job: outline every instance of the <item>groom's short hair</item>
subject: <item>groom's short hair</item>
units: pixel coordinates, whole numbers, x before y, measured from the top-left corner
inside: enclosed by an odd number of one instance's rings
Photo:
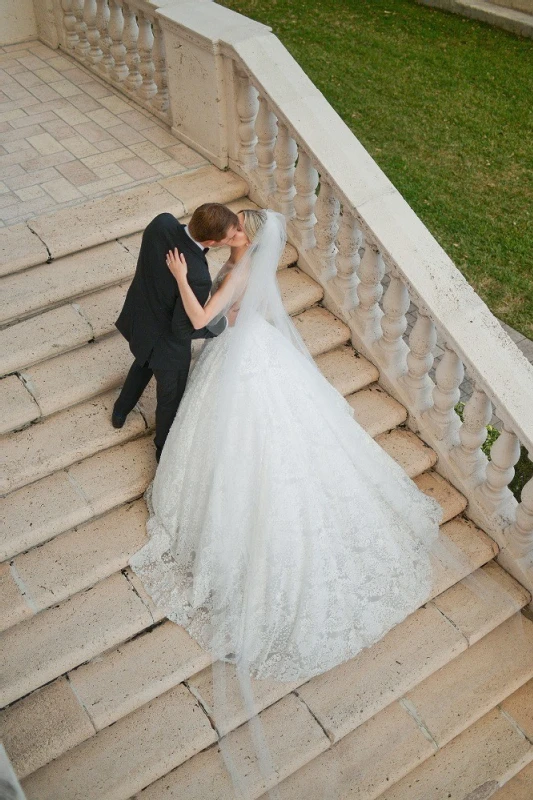
[[[194,212],[188,224],[188,230],[195,241],[200,242],[212,240],[219,241],[225,239],[229,228],[239,226],[239,221],[237,215],[225,205],[217,203],[205,203],[198,207]]]

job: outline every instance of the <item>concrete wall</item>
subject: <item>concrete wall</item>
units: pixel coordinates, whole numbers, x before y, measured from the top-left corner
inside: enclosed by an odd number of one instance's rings
[[[514,9],[526,13],[533,14],[533,0],[491,0],[494,4],[508,8]]]
[[[36,22],[32,0],[0,0],[0,45],[12,44],[34,38],[37,38],[37,29]]]

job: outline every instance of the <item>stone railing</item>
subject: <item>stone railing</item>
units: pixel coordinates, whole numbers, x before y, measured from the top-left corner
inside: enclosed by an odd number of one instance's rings
[[[289,237],[299,250],[299,265],[323,287],[326,306],[349,325],[355,347],[379,367],[381,384],[408,409],[408,426],[438,453],[437,470],[468,498],[467,515],[492,536],[501,548],[498,561],[533,591],[533,479],[526,484],[518,504],[509,488],[522,444],[533,457],[533,369],[407,203],[269,29],[220,6],[200,0],[169,0],[157,3],[146,0],[63,0],[58,13],[59,0],[35,0],[37,7],[53,4],[58,43],[105,79],[170,123],[175,134],[222,168],[229,167],[247,179],[251,198],[262,206],[280,209],[288,220]],[[482,448],[493,411],[504,423],[488,462]],[[455,411],[465,373],[475,388],[465,407],[463,423]],[[411,302],[417,307],[417,319],[406,340],[406,314]],[[431,378],[437,334],[445,347]]]

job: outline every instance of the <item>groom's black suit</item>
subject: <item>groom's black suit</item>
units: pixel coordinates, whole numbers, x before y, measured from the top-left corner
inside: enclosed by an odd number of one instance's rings
[[[158,459],[184,392],[191,360],[191,339],[213,337],[207,329],[195,330],[186,313],[179,292],[177,283],[166,263],[166,253],[176,247],[185,255],[188,268],[188,281],[199,302],[204,305],[208,298],[212,284],[204,251],[188,235],[184,226],[170,213],[161,213],[151,221],[144,232],[135,275],[127,293],[123,308],[115,324],[119,331],[127,340],[135,359],[114,408],[114,412],[125,416],[133,409],[152,376],[155,375],[157,396],[155,445]]]

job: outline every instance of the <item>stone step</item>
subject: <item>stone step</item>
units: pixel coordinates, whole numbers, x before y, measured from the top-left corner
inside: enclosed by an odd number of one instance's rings
[[[316,307],[293,317],[293,321],[306,344],[313,357],[317,356],[346,344],[350,341],[350,330],[345,324],[324,308]]]
[[[377,384],[351,395],[347,398],[349,403],[354,410],[355,418],[360,425],[373,437],[391,430],[404,423],[407,417],[406,409]]]
[[[71,669],[135,635],[155,621],[147,606],[138,593],[135,582],[119,572],[88,589],[53,607],[47,609],[27,620],[4,631],[0,636],[1,663],[3,679],[0,696],[2,706],[9,704]]]
[[[113,404],[115,400],[115,391],[65,410],[21,431],[5,436],[4,447],[6,465],[0,474],[0,491],[5,494],[42,478],[105,449],[144,433],[147,427],[142,416],[136,409],[128,416],[126,424],[120,429],[113,428],[110,421]]]
[[[49,705],[48,694],[60,694],[60,687],[52,684],[15,704],[7,711],[3,727],[14,731],[15,720],[30,734],[26,746],[37,745],[37,753],[33,758],[20,739],[13,749],[13,755],[21,765],[42,763],[52,752],[57,760],[33,774],[25,789],[30,785],[36,798],[51,785],[57,792],[58,781],[66,780],[64,798],[77,797],[75,782],[70,782],[71,770],[75,770],[75,779],[87,787],[105,767],[105,754],[108,743],[106,731],[121,729],[123,722],[157,703],[157,695],[164,691],[164,699],[170,695],[169,683],[184,680],[200,662],[202,652],[205,668],[187,679],[187,684],[208,709],[212,693],[207,656],[180,626],[165,623],[70,673],[68,679],[73,692],[99,732],[92,740],[58,758],[58,746],[55,742],[52,751],[48,746],[47,725],[54,723],[42,715],[42,708]],[[466,649],[468,644],[461,632],[442,616],[431,603],[418,611],[373,647],[356,656],[352,670],[354,676],[365,663],[369,671],[372,663],[382,679],[389,675],[389,692],[382,698],[379,677],[372,677],[370,691],[373,701],[366,698],[367,713],[372,715],[392,701],[387,694],[396,692],[394,699],[432,672],[436,664],[440,666]],[[260,709],[273,703],[295,686],[264,681],[253,682]],[[522,588],[492,561],[508,595],[508,617],[526,601]],[[131,738],[122,745],[134,752],[146,745],[151,752],[152,742]],[[402,668],[404,682],[394,683],[393,676],[397,671],[398,651],[408,661]],[[78,736],[90,735],[83,725],[81,716],[74,726]],[[242,710],[236,708],[231,725],[240,725],[244,720]],[[129,797],[117,786],[109,797]],[[101,796],[96,785],[93,792],[86,795],[96,799]],[[304,763],[317,754],[306,749]],[[127,724],[125,736],[139,733]],[[362,721],[357,710],[352,722],[358,726]],[[147,703],[136,712],[135,701]],[[405,639],[408,626],[412,651]],[[308,684],[296,690],[300,698]],[[409,625],[411,617],[418,617],[417,623]],[[393,634],[403,626],[403,636]],[[235,675],[231,676],[230,686],[235,686]],[[490,624],[490,616],[485,616],[484,625]],[[153,734],[161,744],[155,725]],[[374,654],[374,660],[369,658],[370,649]],[[83,777],[77,770],[86,769]],[[52,792],[41,797],[54,797]],[[456,608],[456,616],[460,616],[461,610]],[[153,652],[159,653],[154,661]],[[71,705],[65,697],[67,708]]]
[[[2,408],[2,416],[0,420],[0,435],[20,428],[34,420],[40,416],[40,410],[33,397],[28,391],[20,377],[16,375],[12,375],[0,380],[0,408]]]
[[[210,165],[169,178],[138,186],[131,189],[60,210],[52,214],[35,217],[29,223],[7,227],[2,231],[0,241],[0,275],[44,263],[48,258],[55,259],[143,230],[153,217],[162,212],[170,212],[179,218],[192,213],[196,207],[205,201],[206,193],[216,202],[227,203],[247,195],[248,187],[244,180],[230,171],[223,171]],[[18,254],[13,260],[12,253]]]
[[[15,557],[11,562],[0,565],[4,572],[0,585],[0,630],[4,630],[38,612],[64,600],[127,566],[129,557],[141,547],[146,538],[145,526],[146,510],[144,502],[140,500],[121,507],[57,536],[45,543]],[[478,563],[483,552],[494,554],[491,548],[477,552],[478,536],[462,519],[445,530],[464,552],[473,551],[467,543],[467,537],[473,537],[474,553],[465,559],[469,568]],[[455,516],[458,506],[457,493],[441,478],[441,484],[427,492],[442,503],[444,523]],[[435,592],[460,576],[456,573],[446,572],[439,566],[436,572]],[[438,476],[434,473],[433,485]]]
[[[130,442],[110,448],[8,495],[3,501],[4,534],[0,543],[0,559],[5,560],[49,540],[55,536],[142,495],[155,472],[156,466],[152,436],[145,436]]]
[[[281,800],[320,800],[327,795],[328,782],[338,776],[341,784],[336,786],[339,797],[357,796],[360,800],[375,800],[392,785],[406,777],[411,778],[413,769],[423,762],[432,763],[441,749],[507,698],[533,674],[533,624],[518,612],[493,630],[489,634],[421,682],[411,691],[391,703],[278,786]],[[441,784],[436,794],[419,795],[426,800],[447,796],[445,784]],[[465,794],[459,793],[453,797],[464,798]],[[346,765],[342,771],[338,769],[339,765]],[[477,797],[489,797],[481,792]]]
[[[504,786],[490,796],[492,800],[530,800],[533,796],[533,760],[503,785]]]

